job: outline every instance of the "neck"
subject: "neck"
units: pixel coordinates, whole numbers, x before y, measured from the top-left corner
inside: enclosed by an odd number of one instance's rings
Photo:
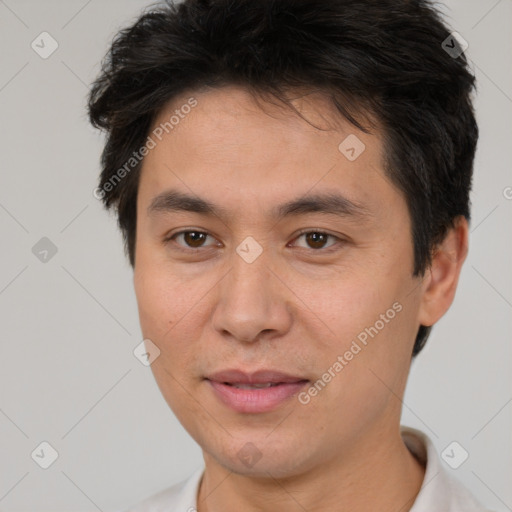
[[[246,512],[270,512],[278,509],[283,512],[306,510],[310,512],[338,511],[365,512],[372,509],[384,512],[406,512],[410,510],[423,482],[424,468],[407,449],[397,428],[388,432],[376,428],[374,434],[368,433],[352,443],[349,449],[341,455],[337,453],[306,471],[284,478],[276,479],[269,474],[268,478],[250,476],[237,474],[222,466],[209,455],[205,453],[205,470],[198,494],[197,512],[226,512],[242,510]]]

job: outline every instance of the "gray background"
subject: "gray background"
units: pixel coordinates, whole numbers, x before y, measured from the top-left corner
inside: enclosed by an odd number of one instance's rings
[[[161,396],[150,371],[131,353],[141,339],[130,268],[124,257],[114,218],[106,213],[91,193],[96,186],[102,137],[86,124],[85,97],[113,34],[133,19],[148,2],[141,0],[74,0],[70,1],[0,0],[0,69],[1,155],[0,224],[2,245],[0,271],[0,310],[2,331],[0,369],[0,511],[109,511],[122,509],[187,476],[202,463],[201,452],[178,423]],[[512,510],[512,418],[511,353],[512,283],[510,267],[512,190],[511,164],[512,116],[511,1],[449,0],[444,8],[451,26],[470,43],[466,53],[477,76],[479,91],[476,106],[481,135],[476,161],[469,255],[463,270],[455,302],[447,315],[437,324],[425,349],[413,366],[404,402],[403,423],[424,430],[433,440],[440,454],[454,439],[469,452],[469,459],[456,470],[446,468],[469,487],[488,507],[498,511]],[[60,455],[48,469],[39,468],[30,455],[42,441],[48,441]],[[30,46],[43,30],[49,32],[60,46],[48,59],[42,59]],[[31,250],[42,237],[50,238],[58,252],[43,263]]]

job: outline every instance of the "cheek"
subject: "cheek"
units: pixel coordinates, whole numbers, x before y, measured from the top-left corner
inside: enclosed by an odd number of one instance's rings
[[[191,283],[184,282],[173,278],[171,273],[162,269],[158,265],[152,264],[145,265],[143,261],[138,261],[134,274],[134,286],[138,307],[140,323],[144,337],[155,340],[162,350],[165,340],[172,338],[174,326],[182,319],[191,308],[194,302],[195,294]]]
[[[315,344],[315,352],[321,356],[321,364],[316,365],[317,370],[328,371],[341,355],[346,363],[337,375],[343,374],[345,382],[350,381],[351,395],[358,389],[363,395],[375,393],[370,388],[378,381],[378,377],[371,374],[370,368],[386,382],[392,385],[408,366],[415,329],[414,319],[415,311],[414,296],[409,294],[412,282],[396,264],[380,265],[366,265],[358,271],[347,272],[335,279],[312,283],[302,288],[301,298],[310,308],[312,312],[308,338]],[[343,388],[341,379],[337,379],[338,384]]]
[[[182,271],[178,273],[168,262],[161,264],[153,260],[146,262],[142,258],[137,263],[134,275],[134,285],[138,306],[140,325],[144,338],[149,338],[159,347],[162,357],[155,361],[174,372],[184,373],[185,368],[195,374],[198,361],[199,343],[202,338],[202,332],[211,312],[211,305],[208,301],[208,293],[214,287],[217,280],[214,275],[210,278],[207,273],[195,276]]]
[[[375,281],[368,277],[368,272],[344,272],[335,278],[318,281],[309,280],[302,283],[298,282],[294,289],[298,290],[297,295],[301,299],[298,304],[305,304],[312,320],[312,324],[318,328],[316,335],[312,331],[310,339],[330,345],[337,349],[342,350],[346,344],[350,345],[350,340],[379,318],[379,314],[384,312],[393,304],[392,295],[388,289],[385,295],[380,294],[380,287],[376,285]]]
[[[140,266],[134,272],[134,286],[137,300],[141,330],[144,338],[149,339],[159,348],[160,354],[150,366],[158,385],[169,406],[174,410],[179,409],[187,400],[180,383],[184,382],[184,374],[187,373],[187,378],[198,373],[197,367],[197,340],[199,336],[197,330],[197,315],[202,313],[198,300],[204,293],[194,289],[191,284],[175,279],[171,273],[162,271],[154,263],[145,267],[139,259]]]
[[[155,271],[149,268],[141,269],[142,264],[137,263],[136,269],[134,275],[134,286],[138,307],[141,327],[144,337],[153,338],[153,337],[160,338],[165,334],[167,324],[172,321],[171,312],[175,309],[170,288],[165,279],[161,279]]]

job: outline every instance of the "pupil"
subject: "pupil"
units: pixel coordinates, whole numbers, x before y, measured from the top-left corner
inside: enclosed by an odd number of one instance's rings
[[[189,245],[194,246],[192,247],[200,246],[202,241],[202,237],[204,237],[204,233],[198,232],[193,232],[193,231],[185,234],[186,242]],[[198,242],[200,243],[198,245],[197,242]],[[193,245],[196,243],[197,245]]]
[[[308,242],[312,242],[312,246],[315,248],[320,248],[324,245],[325,241],[325,237],[326,235],[319,233],[314,232],[312,233],[307,234]],[[319,245],[314,245],[317,244]]]

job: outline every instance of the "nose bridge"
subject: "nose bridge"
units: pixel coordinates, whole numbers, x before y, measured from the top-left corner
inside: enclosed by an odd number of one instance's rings
[[[267,268],[268,262],[268,249],[263,255],[263,248],[258,252],[253,243],[244,241],[236,248],[236,252],[232,256],[232,265],[230,275],[222,294],[230,303],[230,307],[242,311],[246,307],[257,308],[262,311],[266,310],[272,298],[269,294],[269,282],[271,274]]]
[[[262,246],[254,240],[246,239],[234,251],[231,258],[231,269],[226,278],[222,280],[217,303],[213,317],[214,328],[225,335],[229,333],[234,338],[245,341],[254,341],[258,339],[261,331],[277,331],[282,332],[288,328],[290,320],[283,291],[276,285],[274,276],[268,267],[270,263],[269,258],[271,254],[268,249],[264,250]]]

